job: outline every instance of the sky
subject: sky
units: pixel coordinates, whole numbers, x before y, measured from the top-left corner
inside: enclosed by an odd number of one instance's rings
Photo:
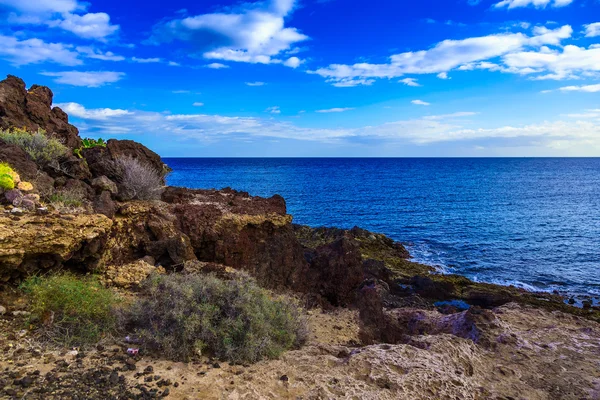
[[[600,0],[270,0],[241,2],[224,0],[183,1],[49,0],[0,0],[0,75],[17,75],[28,83],[51,86],[55,104],[67,112],[83,137],[137,140],[165,157],[470,157],[525,156],[600,156]]]

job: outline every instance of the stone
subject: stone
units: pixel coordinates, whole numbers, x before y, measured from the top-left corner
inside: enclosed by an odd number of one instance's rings
[[[40,200],[40,195],[32,193],[31,193],[24,195],[24,199],[33,201],[34,203],[39,204]]]
[[[49,211],[47,207],[40,207],[36,209],[37,214],[42,215],[46,215],[50,212]]]
[[[24,192],[28,192],[33,190],[33,186],[30,182],[22,181],[17,185],[17,187],[18,189]]]
[[[57,138],[70,148],[81,147],[81,142],[77,128],[68,123],[68,116],[58,107],[52,108],[53,94],[49,87],[34,85],[27,90],[24,80],[9,74],[6,79],[0,82],[0,129],[6,129],[12,127],[24,128],[30,131],[45,130],[48,134]],[[19,174],[23,172],[17,168]]]
[[[24,198],[23,198],[20,205],[23,209],[25,209],[29,211],[31,211],[35,210],[36,206],[35,202],[31,200]]]
[[[16,189],[11,189],[13,190],[9,190],[4,193],[4,196],[7,201],[12,204],[15,200],[23,197],[23,196],[20,190]]]
[[[107,177],[104,175],[93,179],[91,185],[96,191],[96,192],[100,193],[104,191],[107,191],[114,195],[117,194],[118,190],[117,185]]]
[[[110,191],[103,191],[100,195],[95,198],[93,202],[93,208],[96,213],[105,215],[109,218],[113,218],[116,212],[116,204],[112,199]]]
[[[7,310],[4,306],[0,305],[0,315],[2,315],[6,314]]]
[[[138,260],[138,261],[124,265],[112,265],[105,268],[104,275],[102,280],[108,285],[124,288],[129,288],[137,286],[151,274],[154,273],[164,274],[165,272],[164,268],[151,265],[142,260]]]
[[[23,215],[23,210],[19,208],[15,207],[9,212],[13,215],[15,215],[19,216]],[[1,262],[0,264],[1,266]]]

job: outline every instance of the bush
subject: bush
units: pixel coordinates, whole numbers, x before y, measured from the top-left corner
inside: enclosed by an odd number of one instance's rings
[[[118,300],[112,291],[101,286],[99,282],[94,278],[89,277],[81,278],[68,274],[61,274],[44,277],[35,276],[28,279],[23,283],[22,287],[28,295],[31,303],[32,322],[43,324],[45,331],[50,339],[59,344],[69,346],[78,346],[95,343],[105,334],[115,329],[116,315],[113,310]]]
[[[59,140],[46,136],[44,131],[39,130],[38,132],[30,133],[21,129],[14,129],[12,130],[0,130],[0,138],[7,143],[15,145],[21,148],[39,165],[44,165],[64,157],[68,154],[68,148],[62,144]]]
[[[306,322],[295,302],[285,297],[273,297],[270,292],[257,286],[254,280],[245,275],[235,280],[224,281],[211,275],[174,275],[151,277],[144,286],[146,297],[133,304],[126,317],[126,325],[133,329],[145,345],[160,351],[169,358],[179,360],[188,360],[193,356],[205,351],[220,358],[233,362],[255,362],[265,358],[275,358],[285,350],[301,345],[306,337]]]
[[[68,211],[79,208],[83,207],[86,199],[86,194],[84,190],[80,188],[73,188],[69,189],[64,189],[56,191],[48,195],[44,200],[52,205],[55,209]]]
[[[0,163],[0,190],[9,190],[14,189],[15,185],[15,177],[18,176],[14,170],[6,163]]]
[[[122,189],[120,193],[124,200],[138,199],[139,200],[151,200],[160,199],[163,189],[163,174],[150,166],[145,164],[134,158],[130,157],[122,157],[115,160],[115,167]]]

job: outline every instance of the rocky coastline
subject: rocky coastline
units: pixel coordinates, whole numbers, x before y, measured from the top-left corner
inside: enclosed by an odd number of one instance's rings
[[[600,308],[589,305],[583,308],[569,306],[561,296],[471,281],[463,276],[437,274],[431,267],[410,261],[409,251],[386,236],[360,229],[313,228],[294,224],[283,197],[260,198],[228,188],[220,190],[195,190],[168,186],[153,200],[131,199],[113,165],[125,156],[163,172],[169,170],[157,154],[135,141],[110,139],[105,146],[85,147],[76,128],[60,108],[52,106],[53,94],[49,88],[35,85],[28,89],[21,79],[11,76],[0,82],[0,129],[23,128],[32,131],[43,129],[47,135],[60,140],[70,151],[62,159],[41,165],[19,147],[0,140],[0,162],[7,163],[27,185],[3,191],[0,218],[0,398],[183,398],[236,399],[244,398],[485,399],[600,399]],[[154,353],[127,354],[128,343],[117,337],[88,350],[57,348],[39,340],[39,329],[27,325],[28,305],[17,285],[33,274],[47,274],[57,271],[98,275],[104,285],[133,297],[142,282],[153,274],[213,274],[225,276],[245,271],[266,289],[296,296],[305,308],[310,327],[308,341],[302,348],[250,365],[235,365],[208,357],[186,363],[169,361]],[[48,206],[43,199],[71,189],[82,195],[81,205],[73,209]]]

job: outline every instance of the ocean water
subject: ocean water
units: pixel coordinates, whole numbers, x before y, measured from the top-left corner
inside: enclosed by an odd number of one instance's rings
[[[405,244],[415,260],[436,266],[441,272],[461,274],[478,281],[520,286],[530,290],[553,291],[600,299],[600,158],[404,159],[304,159],[218,159],[214,158],[194,159],[166,158],[166,162],[174,170],[168,179],[168,184],[193,188],[217,188],[230,187],[260,196],[283,195],[295,222],[312,226],[360,227],[385,234]]]

